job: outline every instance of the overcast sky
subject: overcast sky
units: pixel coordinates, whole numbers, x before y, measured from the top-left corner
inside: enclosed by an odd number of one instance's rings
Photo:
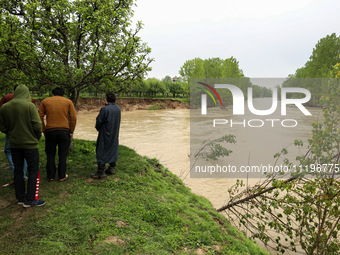
[[[152,49],[151,55],[155,60],[151,65],[153,70],[147,76],[161,79],[168,75],[172,77],[179,76],[180,67],[188,60],[198,57],[204,59],[218,57],[224,59],[234,57],[239,61],[239,65],[246,77],[272,78],[286,77],[304,65],[309,58],[318,40],[332,33],[340,34],[340,0],[212,0],[208,1],[196,0],[136,0],[134,21],[143,21],[144,27],[139,35]]]

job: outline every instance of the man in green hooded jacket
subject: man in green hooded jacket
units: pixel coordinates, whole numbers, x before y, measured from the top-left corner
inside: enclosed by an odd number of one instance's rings
[[[14,174],[15,194],[19,204],[21,204],[25,207],[38,206],[43,206],[46,202],[39,199],[39,184],[40,180],[39,167],[39,157],[38,146],[42,133],[42,124],[36,106],[31,101],[31,97],[28,88],[24,85],[19,85],[15,90],[13,100],[3,105],[0,109],[0,131],[8,135],[9,139],[11,152],[14,165]],[[23,170],[24,158],[27,162],[28,179],[27,186],[27,193],[26,191],[25,182],[23,176]]]

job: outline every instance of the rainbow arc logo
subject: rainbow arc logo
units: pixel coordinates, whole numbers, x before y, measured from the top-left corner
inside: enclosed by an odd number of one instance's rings
[[[222,107],[223,105],[221,99],[219,95],[215,89],[211,86],[207,84],[200,82],[196,82],[210,89],[217,97],[218,98],[221,105]],[[211,92],[209,90],[201,88],[202,87],[196,87],[199,89],[204,91],[211,97],[215,104],[216,107],[217,105],[216,101],[215,99]]]
[[[206,87],[210,89],[217,97],[220,102],[221,106],[223,106],[222,101],[220,96],[214,88],[209,85],[202,82],[196,82],[200,84],[201,84]],[[209,90],[201,88],[202,87],[195,87],[197,88],[204,91],[205,92],[211,97],[215,104],[216,107],[217,105],[216,101],[214,97]]]

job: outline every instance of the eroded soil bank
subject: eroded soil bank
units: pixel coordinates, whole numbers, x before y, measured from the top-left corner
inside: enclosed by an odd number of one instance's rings
[[[121,107],[122,111],[146,110],[150,107],[156,104],[162,104],[164,107],[164,109],[189,109],[189,105],[180,101],[171,99],[159,99],[137,98],[117,98],[117,104]],[[87,111],[96,110],[104,105],[106,100],[103,98],[80,98],[77,103],[77,111]],[[43,99],[37,99],[35,103],[39,106]]]

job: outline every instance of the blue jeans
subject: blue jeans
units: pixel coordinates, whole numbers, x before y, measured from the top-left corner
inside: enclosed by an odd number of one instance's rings
[[[13,177],[14,175],[14,164],[12,158],[11,149],[10,151],[9,137],[10,136],[6,135],[5,142],[5,147],[4,151],[7,159],[11,168],[12,172]],[[26,176],[27,168],[27,163],[25,159],[23,169],[24,177]]]
[[[38,149],[11,149],[12,156],[15,168],[14,171],[14,178],[15,192],[17,200],[22,201],[33,201],[39,199],[39,185],[40,181],[39,166],[39,153]],[[28,177],[27,186],[27,191],[26,193],[25,181],[23,177],[23,171],[22,171],[25,159],[27,162]]]

